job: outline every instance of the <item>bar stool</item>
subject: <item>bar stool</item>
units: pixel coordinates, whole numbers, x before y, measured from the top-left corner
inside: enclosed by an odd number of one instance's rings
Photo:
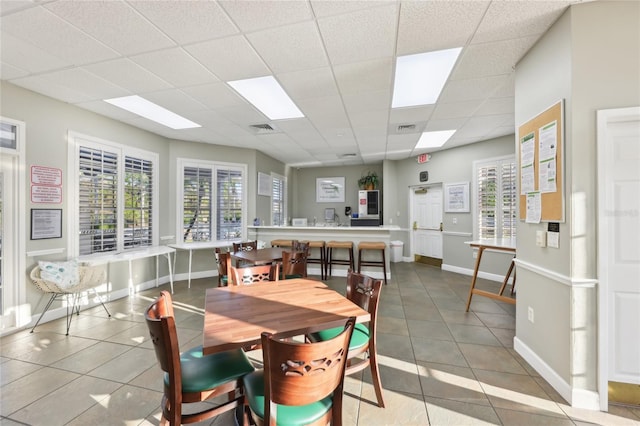
[[[272,247],[281,247],[288,248],[292,247],[293,243],[293,241],[292,240],[280,239],[271,240],[271,242],[270,243]]]
[[[385,286],[387,284],[386,263],[385,250],[386,252],[386,243],[382,242],[360,242],[358,245],[358,268],[356,272],[361,273],[361,266],[375,266],[384,268],[383,269]],[[362,250],[377,250],[381,251],[382,257],[382,261],[366,260],[362,258]]]
[[[305,240],[300,242],[309,244],[309,249],[319,249],[319,257],[307,257],[307,264],[319,264],[321,273],[321,279],[326,279],[326,270],[325,272],[326,264],[326,241],[309,241]]]
[[[332,265],[347,265],[352,271],[355,267],[354,260],[354,249],[353,242],[349,241],[329,241],[326,246],[327,253],[326,256],[326,270],[325,275],[328,279],[332,274]],[[333,249],[347,249],[348,251],[349,259],[333,259]]]

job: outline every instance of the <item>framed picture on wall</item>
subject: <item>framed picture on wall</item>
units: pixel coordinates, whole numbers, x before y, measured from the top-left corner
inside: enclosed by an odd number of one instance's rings
[[[444,212],[470,212],[469,203],[469,182],[459,182],[457,183],[444,184]]]
[[[31,209],[31,240],[62,238],[62,209]]]
[[[345,177],[328,177],[326,178],[316,178],[316,202],[321,203],[336,203],[345,201]]]

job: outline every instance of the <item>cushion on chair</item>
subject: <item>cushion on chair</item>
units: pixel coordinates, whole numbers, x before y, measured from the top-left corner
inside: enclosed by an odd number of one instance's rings
[[[349,345],[349,350],[357,349],[364,346],[368,343],[370,336],[369,327],[359,323],[355,325]],[[316,332],[309,335],[311,341],[315,342],[329,340],[340,334],[344,329],[344,327],[338,327]]]
[[[278,425],[297,425],[310,424],[318,420],[330,410],[332,405],[332,400],[331,395],[321,400],[307,405],[299,406],[295,406],[277,405],[277,412],[276,416]],[[243,377],[245,392],[251,410],[260,418],[264,419],[264,406],[265,402],[264,391],[264,370],[257,370]]]
[[[197,392],[213,388],[231,380],[237,379],[255,370],[242,349],[232,350],[205,356],[202,352],[202,345],[191,349],[181,354],[180,358],[182,374],[182,382],[183,392]],[[169,381],[169,375],[165,373],[164,378],[165,384],[168,385]]]
[[[60,289],[65,290],[71,288],[79,283],[78,263],[73,260],[72,261],[60,262],[55,262],[39,261],[38,264],[40,268],[40,278],[55,283]]]
[[[221,278],[221,283],[225,285],[229,284],[228,283],[228,277],[227,275],[223,275]]]
[[[300,274],[290,274],[292,275],[287,275],[283,278],[286,279],[297,279],[302,278],[304,277]]]

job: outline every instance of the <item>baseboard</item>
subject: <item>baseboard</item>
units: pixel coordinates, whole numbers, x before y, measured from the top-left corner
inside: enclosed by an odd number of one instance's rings
[[[452,265],[442,263],[441,269],[447,271],[456,273],[464,275],[473,276],[473,269],[464,268]],[[478,274],[478,278],[499,282],[503,282],[504,278],[504,275],[495,274],[479,271]],[[508,283],[513,283],[513,277],[510,277]]]
[[[530,348],[516,336],[514,339],[514,350],[521,356],[573,407],[598,411],[600,410],[599,399],[598,392],[581,389],[575,389],[559,375]]]

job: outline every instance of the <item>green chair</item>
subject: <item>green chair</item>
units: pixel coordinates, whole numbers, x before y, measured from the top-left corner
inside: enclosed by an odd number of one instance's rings
[[[231,263],[231,256],[229,252],[224,252],[219,248],[215,249],[216,256],[216,260],[218,272],[218,287],[225,286],[229,284],[228,274],[229,274]]]
[[[244,398],[241,377],[255,370],[242,349],[233,350],[204,356],[201,345],[180,354],[171,296],[169,292],[163,290],[158,299],[146,309],[145,316],[151,339],[160,367],[164,373],[164,392],[161,406],[162,410],[161,425],[165,425],[167,420],[171,426],[204,421],[243,405]],[[215,398],[227,394],[227,401],[217,405],[198,406],[199,411],[190,410],[188,415],[183,413],[183,403],[196,403]]]
[[[263,333],[261,337],[264,365],[264,369],[255,371],[243,377],[246,400],[245,417],[251,416],[258,425],[312,425],[342,424],[342,405],[345,365],[349,342],[356,319],[352,317],[334,338],[318,343],[303,343],[277,340],[269,333]]]
[[[382,281],[348,270],[346,297],[354,303],[370,313],[371,318],[368,326],[361,324],[356,324],[350,343],[346,371],[347,375],[355,373],[370,367],[375,392],[379,407],[384,408],[384,402],[377,358],[376,338],[377,316],[380,292]],[[305,336],[309,342],[318,342],[333,338],[340,332],[341,328],[333,328]],[[361,354],[365,358],[360,358]]]
[[[307,277],[307,259],[308,251],[282,251],[282,279],[305,278]]]

